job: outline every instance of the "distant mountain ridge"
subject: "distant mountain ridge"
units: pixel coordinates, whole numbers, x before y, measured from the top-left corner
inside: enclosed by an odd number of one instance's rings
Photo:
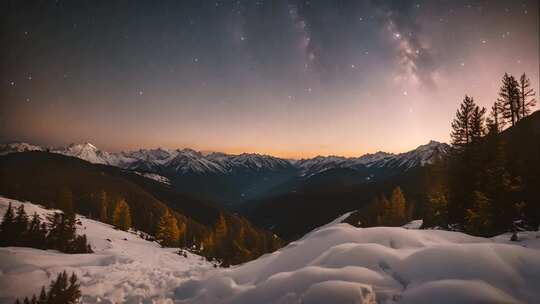
[[[380,151],[372,154],[366,154],[358,157],[324,156],[298,160],[289,160],[262,154],[246,153],[235,155],[218,152],[206,154],[188,148],[182,149],[143,149],[132,151],[112,153],[101,150],[91,143],[73,144],[59,148],[47,148],[22,142],[0,144],[0,155],[18,152],[33,151],[46,151],[79,158],[93,163],[110,165],[137,171],[157,173],[165,171],[174,171],[180,174],[227,174],[235,170],[252,170],[250,171],[296,169],[301,177],[309,177],[330,169],[343,168],[354,169],[359,166],[374,167],[393,167],[405,170],[431,163],[436,156],[447,153],[449,148],[447,144],[434,141],[407,152],[398,154],[389,153]]]
[[[47,148],[25,143],[15,143],[0,145],[0,155],[28,151],[44,151],[74,157],[96,164],[109,165],[136,172],[144,176],[167,184],[179,191],[204,200],[209,200],[232,207],[251,200],[297,190],[299,184],[310,184],[316,187],[321,184],[326,185],[339,179],[346,183],[364,183],[387,178],[430,163],[439,155],[445,154],[450,147],[443,143],[432,141],[411,151],[398,154],[379,152],[358,157],[322,156],[299,160],[289,160],[262,154],[246,153],[235,155],[218,152],[204,153],[190,149],[168,149],[160,148],[111,153],[99,149],[91,143],[73,144],[58,148]]]

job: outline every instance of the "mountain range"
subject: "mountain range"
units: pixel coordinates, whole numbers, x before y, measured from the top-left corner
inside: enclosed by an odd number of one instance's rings
[[[432,141],[408,152],[397,154],[378,152],[357,157],[327,156],[319,156],[307,159],[291,160],[261,154],[245,153],[237,155],[215,152],[206,154],[192,149],[143,149],[116,153],[100,150],[91,143],[71,144],[65,147],[49,148],[20,142],[0,145],[0,155],[28,151],[45,151],[78,158],[96,164],[108,165],[134,171],[145,176],[171,185],[182,192],[188,193],[200,198],[212,200],[225,205],[236,205],[249,200],[290,191],[294,191],[294,185],[307,180],[315,180],[324,176],[337,169],[346,169],[362,176],[354,182],[368,182],[408,171],[414,168],[423,166],[430,163],[436,158],[447,153],[449,148],[448,144]]]

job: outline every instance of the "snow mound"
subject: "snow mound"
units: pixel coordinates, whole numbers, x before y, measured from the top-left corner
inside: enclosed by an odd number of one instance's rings
[[[356,228],[347,224],[332,224],[313,231],[297,242],[293,242],[280,250],[243,265],[210,273],[203,277],[185,282],[176,289],[175,294],[178,303],[432,303],[540,303],[540,253],[536,244],[540,232],[530,232],[522,236],[523,242],[509,242],[509,234],[491,239],[470,236],[462,233],[436,230],[423,230],[385,227],[365,228]],[[420,223],[415,222],[412,228]]]
[[[214,268],[200,256],[188,253],[187,258],[177,254],[178,248],[161,248],[157,243],[144,240],[138,234],[117,230],[106,224],[79,216],[81,223],[77,228],[79,234],[86,234],[95,254],[66,254],[56,251],[17,247],[0,247],[0,303],[13,303],[15,297],[24,297],[40,291],[42,285],[47,285],[61,271],[75,272],[80,278],[83,303],[158,303],[170,301],[175,288],[184,281]],[[26,211],[30,215],[36,212],[43,218],[47,214],[53,212],[31,203],[24,203]],[[0,197],[0,217],[4,214],[9,202],[15,207],[23,203]]]

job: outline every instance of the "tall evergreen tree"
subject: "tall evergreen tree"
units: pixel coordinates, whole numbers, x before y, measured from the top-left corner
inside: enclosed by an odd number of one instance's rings
[[[470,127],[471,142],[474,142],[484,136],[485,132],[485,117],[484,117],[486,110],[484,107],[480,108],[479,106],[475,105],[473,112],[471,116]]]
[[[220,215],[217,223],[215,229],[215,234],[216,240],[220,241],[224,239],[225,239],[228,234],[228,230],[227,223],[224,216],[220,212]]]
[[[47,304],[47,294],[43,285],[39,295],[37,303],[40,304]]]
[[[452,130],[451,134],[452,146],[457,149],[461,149],[465,146],[471,142],[472,135],[471,130],[471,119],[476,106],[473,98],[466,95],[460,106],[452,123]]]
[[[113,225],[117,228],[126,231],[130,228],[132,223],[131,221],[131,217],[129,205],[127,203],[124,199],[120,199],[116,205],[113,215]]]
[[[9,204],[2,221],[0,225],[0,245],[3,246],[7,246],[13,243],[15,231],[14,226],[14,219],[15,217],[13,209],[11,202],[9,202]]]
[[[391,208],[391,219],[392,225],[401,225],[406,219],[406,202],[405,197],[400,187],[394,188],[391,194],[390,200]]]
[[[46,248],[45,240],[46,236],[46,232],[42,229],[43,227],[39,215],[35,212],[29,225],[28,230],[27,238],[28,246],[36,248]]]
[[[27,232],[28,228],[28,217],[25,211],[24,204],[22,204],[17,208],[16,213],[14,220],[14,228],[13,235],[14,241],[13,245],[18,246],[24,246],[24,240],[26,237]]]
[[[173,214],[170,213],[168,209],[167,209],[160,219],[157,229],[156,235],[157,239],[162,245],[170,247],[177,246],[179,241],[180,234],[180,230],[179,230],[177,221]]]
[[[534,99],[535,93],[533,88],[531,88],[530,80],[524,72],[519,79],[519,88],[518,86],[519,94],[519,111],[521,114],[521,118],[523,118],[530,114],[531,110],[536,104],[536,100]]]
[[[391,215],[392,213],[391,203],[390,202],[384,194],[383,192],[377,200],[378,205],[377,209],[378,211],[377,221],[377,225],[384,226],[386,226],[391,225],[392,219]]]
[[[486,119],[487,131],[487,133],[492,134],[497,134],[503,130],[504,126],[504,120],[501,119],[500,111],[501,107],[499,102],[495,100],[495,102],[491,108],[489,115]]]
[[[520,104],[519,89],[519,85],[515,78],[509,74],[505,73],[502,80],[502,85],[499,92],[499,96],[498,101],[500,105],[500,111],[504,120],[508,122],[513,126],[521,117],[519,109]]]

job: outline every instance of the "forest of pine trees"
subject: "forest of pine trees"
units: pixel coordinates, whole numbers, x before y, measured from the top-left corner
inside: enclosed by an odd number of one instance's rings
[[[77,277],[74,272],[70,277],[65,271],[58,274],[57,278],[51,282],[49,289],[45,291],[45,287],[42,287],[40,294],[36,297],[35,293],[31,298],[25,297],[22,302],[18,299],[16,299],[15,304],[72,304],[79,303],[79,299],[81,298],[80,285]]]
[[[465,96],[452,123],[451,139],[452,151],[446,161],[432,165],[432,172],[440,182],[433,185],[429,192],[429,202],[425,217],[425,226],[438,226],[462,229],[471,234],[486,236],[515,229],[515,223],[524,224],[536,220],[533,215],[535,209],[533,198],[526,195],[525,188],[532,187],[518,169],[523,162],[517,155],[508,155],[508,151],[514,150],[501,134],[505,126],[514,126],[531,113],[531,108],[535,105],[534,92],[530,87],[530,81],[524,73],[519,80],[508,74],[504,74],[498,98],[490,109],[490,113],[486,117],[486,109],[477,105],[472,97]]]
[[[29,218],[22,204],[14,211],[10,203],[5,213],[2,221],[0,225],[0,246],[11,246],[30,247],[42,249],[54,249],[66,253],[91,253],[92,250],[86,239],[86,235],[76,235],[76,220],[74,216],[63,213],[54,213],[48,216],[46,221],[42,221],[39,215],[35,213]]]

